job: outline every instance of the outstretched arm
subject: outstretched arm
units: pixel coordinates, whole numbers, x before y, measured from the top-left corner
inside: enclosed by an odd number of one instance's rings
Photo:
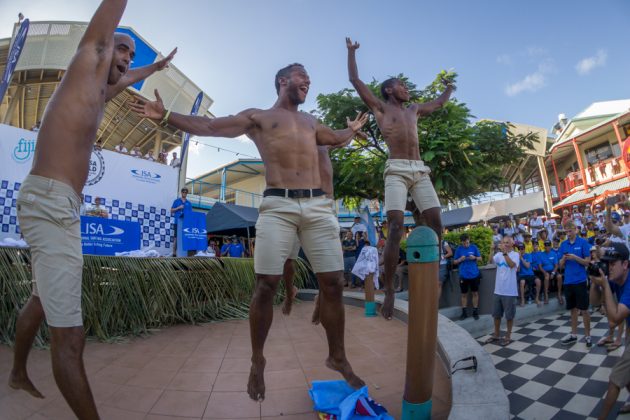
[[[341,130],[334,130],[318,122],[316,135],[317,137],[317,144],[321,146],[325,145],[330,146],[340,146],[348,142],[357,135],[363,125],[367,122],[368,114],[359,112],[357,116],[354,120],[347,119],[348,128]]]
[[[105,52],[107,48],[113,44],[113,34],[119,23],[126,6],[128,0],[103,0],[89,23],[85,32],[78,46],[79,50],[86,47],[95,47],[99,55]]]
[[[612,222],[611,213],[612,215],[612,209],[611,205],[607,204],[606,206],[606,210],[605,221],[604,226],[609,234],[622,238],[623,238],[623,235],[619,227]]]
[[[142,117],[152,119],[167,124],[171,125],[183,131],[198,136],[225,137],[231,138],[250,133],[256,126],[255,122],[251,118],[256,109],[247,109],[234,116],[223,117],[212,119],[206,117],[185,115],[167,111],[164,107],[162,99],[156,89],[155,91],[156,101],[145,101],[137,97],[135,102],[129,104],[130,108]]]
[[[347,37],[346,40],[346,44],[348,51],[348,67],[349,79],[355,89],[365,104],[369,107],[372,112],[382,112],[382,103],[364,83],[359,79],[358,70],[356,62],[356,51],[360,46],[358,42],[352,43],[351,39]]]
[[[455,89],[454,85],[449,81],[445,79],[442,79],[442,82],[446,89],[437,99],[424,103],[417,103],[412,105],[416,112],[417,116],[422,116],[430,114],[436,110],[442,107],[450,98],[451,94]]]
[[[129,70],[119,81],[116,85],[108,85],[107,90],[106,100],[110,100],[129,86],[130,86],[137,82],[145,79],[154,73],[168,67],[169,63],[173,58],[177,51],[176,47],[168,56],[152,64],[138,68]]]

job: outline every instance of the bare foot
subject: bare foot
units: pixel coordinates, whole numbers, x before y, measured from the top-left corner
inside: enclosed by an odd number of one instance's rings
[[[288,315],[290,314],[292,307],[292,303],[298,292],[298,291],[297,287],[293,286],[291,291],[286,293],[288,294],[287,295],[284,301],[282,309],[283,314]]]
[[[394,302],[395,298],[393,290],[387,291],[386,289],[385,294],[385,298],[380,310],[382,316],[387,320],[391,320],[393,315],[394,306]]]
[[[25,376],[10,374],[9,381],[8,385],[12,388],[18,390],[22,389],[30,394],[34,397],[39,398],[44,398],[44,395],[40,393],[27,376],[23,375]]]
[[[319,313],[320,309],[320,305],[319,301],[320,297],[318,293],[315,299],[315,307],[312,316],[311,322],[315,325],[319,325],[320,321],[320,317]]]
[[[352,388],[356,389],[360,388],[365,385],[365,382],[355,375],[348,361],[346,360],[340,362],[336,361],[329,356],[326,361],[326,365],[327,367],[340,373]]]
[[[252,400],[256,401],[260,401],[264,400],[265,396],[264,371],[265,366],[266,362],[263,357],[262,362],[257,363],[253,362],[251,367],[247,390],[249,395]]]

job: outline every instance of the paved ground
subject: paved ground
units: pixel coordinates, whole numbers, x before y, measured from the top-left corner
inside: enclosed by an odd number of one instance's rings
[[[484,347],[491,355],[510,400],[510,413],[518,419],[588,419],[597,417],[601,409],[601,404],[607,389],[611,368],[619,358],[623,351],[623,347],[607,354],[606,347],[597,347],[596,343],[607,331],[607,319],[598,314],[592,314],[592,327],[593,347],[587,348],[582,340],[570,347],[560,345],[559,340],[570,332],[570,316],[566,314],[549,316],[522,326],[514,328],[513,338],[515,342],[505,347],[487,343]],[[614,413],[628,397],[628,392],[623,389]],[[583,338],[583,328],[578,329],[578,338]],[[489,336],[478,339],[482,345]],[[618,417],[630,419],[630,415]]]
[[[129,419],[210,418],[242,418],[315,419],[308,391],[311,381],[340,379],[339,375],[323,366],[327,349],[323,327],[310,325],[313,303],[305,302],[297,305],[291,317],[284,317],[277,307],[266,348],[267,364],[267,399],[261,404],[251,401],[245,392],[249,368],[250,345],[248,321],[235,321],[193,326],[178,326],[165,329],[149,337],[117,344],[87,343],[85,359],[91,384],[102,418],[120,420]],[[380,318],[364,318],[362,309],[348,306],[346,310],[346,349],[355,370],[368,384],[371,396],[387,408],[395,418],[400,418],[401,401],[403,389],[407,333],[406,325],[396,320],[387,322]],[[31,357],[30,371],[32,378],[46,396],[44,400],[35,399],[22,392],[11,390],[6,384],[12,356],[11,348],[0,346],[0,419],[73,419],[73,415],[54,384],[48,350],[34,350]],[[440,366],[436,370],[433,403],[433,419],[447,418],[450,405],[450,383]]]

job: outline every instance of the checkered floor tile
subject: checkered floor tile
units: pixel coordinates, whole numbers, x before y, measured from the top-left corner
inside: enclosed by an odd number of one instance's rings
[[[479,341],[491,356],[509,398],[511,415],[516,419],[595,419],[600,412],[604,396],[607,390],[610,371],[623,352],[623,347],[608,353],[605,347],[597,347],[596,342],[608,332],[607,319],[598,314],[591,314],[591,334],[594,346],[589,349],[583,340],[584,332],[581,321],[578,330],[578,342],[570,347],[561,346],[560,341],[570,330],[570,316],[566,314],[550,316],[525,325],[514,327],[512,337],[515,341],[504,348],[495,344],[484,344],[490,336],[481,337]],[[628,398],[628,391],[622,390],[618,401],[612,412],[616,413]]]

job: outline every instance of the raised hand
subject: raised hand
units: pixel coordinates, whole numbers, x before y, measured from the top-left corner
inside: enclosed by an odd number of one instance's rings
[[[348,49],[348,50],[353,51],[357,50],[360,46],[361,45],[357,42],[354,42],[353,44],[352,40],[348,37],[346,37],[346,45]]]
[[[169,66],[169,64],[177,52],[177,46],[168,56],[157,62],[156,61],[157,71],[160,71]]]
[[[165,109],[162,98],[161,98],[157,89],[156,88],[154,92],[156,97],[156,101],[146,101],[139,97],[135,96],[135,101],[130,103],[129,105],[131,109],[142,117],[151,119],[156,120],[160,120],[164,117],[165,113]]]
[[[441,82],[445,88],[449,88],[450,86],[454,91],[456,88],[452,80],[450,80],[444,77],[442,77],[441,80]]]
[[[356,118],[352,120],[351,121],[349,117],[347,117],[347,124],[348,128],[349,128],[356,132],[359,131],[368,120],[368,115],[367,113],[363,113],[359,111]]]

